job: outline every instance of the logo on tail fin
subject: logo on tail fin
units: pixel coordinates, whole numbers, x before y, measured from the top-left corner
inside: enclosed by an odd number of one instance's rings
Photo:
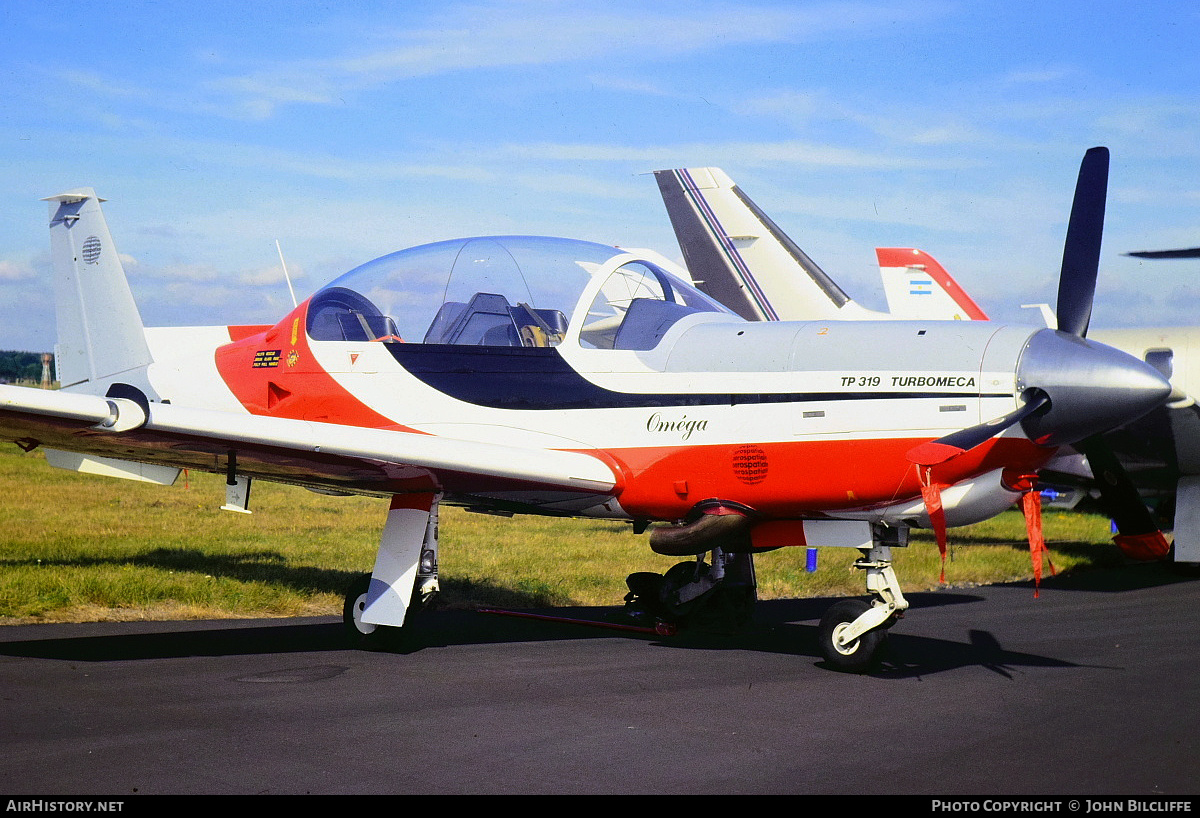
[[[88,264],[96,264],[101,254],[102,246],[100,239],[95,236],[90,236],[83,242],[82,253],[84,262]]]

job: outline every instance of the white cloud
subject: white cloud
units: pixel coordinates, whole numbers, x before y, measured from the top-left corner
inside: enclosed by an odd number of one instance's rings
[[[651,62],[704,51],[752,44],[795,43],[874,33],[934,16],[940,7],[929,3],[832,2],[781,7],[722,2],[657,5],[596,6],[590,3],[526,2],[488,2],[449,8],[420,26],[375,30],[370,37],[371,48],[321,59],[309,58],[273,64],[238,75],[208,80],[206,89],[234,97],[232,113],[257,117],[271,116],[277,106],[296,103],[331,103],[361,90],[408,79],[462,71],[524,66],[620,60],[622,64]]]
[[[273,266],[266,266],[236,274],[236,280],[240,285],[257,287],[261,286],[274,288],[282,286],[286,288],[286,282],[282,267],[277,264]],[[293,282],[304,279],[308,276],[301,266],[294,264],[289,264],[286,271]]]
[[[27,263],[0,259],[0,281],[11,282],[34,280],[37,276],[32,266]]]
[[[975,162],[955,155],[926,158],[898,155],[893,152],[864,150],[798,140],[743,142],[681,143],[640,146],[635,145],[536,143],[510,144],[497,147],[494,151],[496,157],[584,162],[609,161],[636,161],[659,168],[678,167],[697,163],[692,157],[736,157],[739,164],[753,166],[823,167],[868,170],[951,169],[972,166]]]
[[[998,79],[999,84],[1006,86],[1046,85],[1068,79],[1078,74],[1076,69],[1064,66],[1060,67],[1048,66],[1043,68],[1033,69],[1022,69],[1014,70],[1002,75]]]
[[[181,282],[189,282],[205,284],[216,282],[228,279],[228,274],[224,274],[208,264],[182,263],[152,267],[143,266],[140,278],[146,280]]]
[[[57,76],[64,81],[88,91],[111,97],[120,97],[143,98],[148,97],[149,93],[146,89],[129,84],[116,82],[93,71],[85,71],[70,69],[65,69],[56,72]]]
[[[658,96],[673,96],[675,92],[669,91],[658,84],[649,82],[643,79],[620,76],[609,74],[591,74],[586,78],[594,87],[609,90],[643,95]]]

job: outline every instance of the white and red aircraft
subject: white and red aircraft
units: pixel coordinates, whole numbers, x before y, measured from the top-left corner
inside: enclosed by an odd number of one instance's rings
[[[321,289],[272,326],[144,329],[94,191],[83,187],[48,199],[56,295],[60,392],[0,386],[0,436],[29,449],[42,445],[54,465],[170,484],[182,467],[227,474],[227,507],[244,510],[251,478],[392,498],[373,573],[347,595],[346,628],[364,644],[387,639],[406,623],[409,609],[436,590],[437,509],[442,502],[495,511],[632,520],[637,532],[656,522],[649,545],[661,554],[693,557],[640,589],[649,607],[666,618],[685,618],[717,599],[744,610],[754,600],[752,554],[788,544],[858,548],[871,600],[836,603],[820,624],[823,655],[834,668],[863,670],[907,604],[891,566],[891,547],[906,544],[909,526],[961,525],[993,516],[1030,490],[1034,472],[1061,447],[1126,423],[1158,406],[1171,391],[1166,379],[1146,363],[1084,338],[1094,289],[1107,181],[1107,150],[1092,149],[1081,167],[1060,280],[1059,330],[981,321],[747,321],[652,260],[610,246],[562,239],[494,237],[453,240],[405,250],[368,262]]]

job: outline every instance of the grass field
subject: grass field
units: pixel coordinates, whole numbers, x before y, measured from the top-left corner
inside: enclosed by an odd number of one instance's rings
[[[39,452],[24,453],[11,444],[0,446],[0,623],[321,615],[341,613],[343,592],[354,576],[370,570],[388,507],[385,500],[357,497],[329,497],[293,487],[255,483],[251,516],[218,510],[224,499],[223,476],[191,472],[170,488],[65,472],[49,467]],[[666,571],[676,560],[655,555],[629,524],[534,517],[499,518],[446,507],[441,515],[441,605],[529,607],[622,604],[626,576],[635,571]],[[1033,577],[1021,514],[1011,510],[988,522],[950,531],[952,558],[945,566],[950,585],[1014,581]],[[863,574],[850,568],[857,551],[821,548],[817,572],[806,573],[804,548],[767,552],[756,559],[761,599],[865,594]],[[1122,562],[1109,537],[1107,519],[1092,515],[1048,512],[1045,516],[1046,537],[1058,572]],[[938,588],[940,558],[931,537],[918,532],[909,548],[895,551],[895,566],[906,592]]]

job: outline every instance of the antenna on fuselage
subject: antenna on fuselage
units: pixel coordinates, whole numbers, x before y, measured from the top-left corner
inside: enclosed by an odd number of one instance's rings
[[[279,241],[275,241],[283,272],[289,291],[294,308],[298,305],[291,279],[286,266]]]

